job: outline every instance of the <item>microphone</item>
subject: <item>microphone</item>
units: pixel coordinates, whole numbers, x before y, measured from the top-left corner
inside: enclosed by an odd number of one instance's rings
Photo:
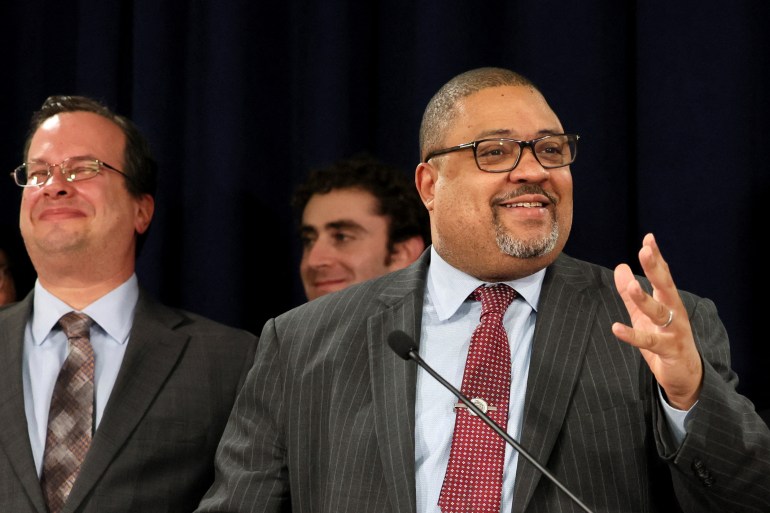
[[[478,416],[519,453],[523,456],[554,484],[568,496],[582,509],[588,513],[594,513],[587,506],[530,454],[513,438],[493,420],[489,417],[475,404],[446,380],[426,363],[419,355],[411,337],[403,331],[397,330],[390,333],[388,337],[388,344],[395,353],[404,360],[413,360],[452,393],[473,412]]]

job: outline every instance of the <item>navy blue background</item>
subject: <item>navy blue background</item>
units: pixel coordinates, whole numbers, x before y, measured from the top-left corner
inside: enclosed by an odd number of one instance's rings
[[[591,0],[581,2],[424,0],[362,1],[343,0],[266,2],[251,0],[18,0],[0,5],[0,114],[0,168],[9,172],[20,163],[29,116],[50,94],[83,94],[95,97],[136,121],[151,141],[161,170],[156,216],[137,268],[141,283],[164,301],[258,333],[266,319],[304,301],[297,271],[299,249],[288,197],[310,168],[365,149],[412,174],[418,161],[417,135],[422,112],[431,95],[454,74],[480,66],[504,66],[525,74],[539,85],[567,130],[582,134],[578,158],[572,169],[575,186],[575,221],[566,253],[612,267],[623,261],[635,264],[643,233],[654,232],[679,286],[714,300],[731,336],[734,364],[741,376],[740,388],[760,406],[770,407],[766,329],[768,277],[765,253],[759,249],[767,239],[768,157],[770,98],[770,2],[740,0],[727,4],[710,0],[684,5],[664,1],[630,2]],[[0,186],[0,226],[16,230],[20,191],[8,177]]]

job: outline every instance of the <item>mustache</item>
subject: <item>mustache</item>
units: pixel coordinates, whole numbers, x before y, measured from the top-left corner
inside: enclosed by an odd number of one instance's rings
[[[559,202],[558,198],[546,191],[540,186],[536,184],[525,184],[514,190],[507,193],[500,197],[494,198],[493,202],[495,203],[514,200],[520,196],[529,195],[542,195],[548,198],[552,205],[557,205]]]

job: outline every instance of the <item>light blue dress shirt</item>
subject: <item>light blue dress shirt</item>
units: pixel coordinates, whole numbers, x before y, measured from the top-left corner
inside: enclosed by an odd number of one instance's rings
[[[480,320],[481,302],[466,299],[474,290],[484,283],[452,267],[431,246],[431,262],[429,266],[421,329],[422,335],[419,352],[423,360],[459,390],[461,384],[472,333]],[[448,463],[455,418],[453,407],[457,401],[456,397],[420,367],[417,373],[415,447],[417,513],[441,513],[438,500]],[[506,312],[503,321],[511,348],[512,370],[507,431],[516,441],[520,440],[527,381],[536,319],[536,310],[545,274],[545,269],[523,279],[504,282],[517,291],[518,295]],[[515,474],[518,462],[518,453],[506,443],[501,512],[509,512],[512,506]],[[684,436],[684,418],[687,412],[675,410],[662,401],[667,412],[670,426],[675,437],[681,442]]]
[[[50,404],[56,379],[67,355],[68,349],[67,338],[57,325],[58,320],[73,309],[44,289],[38,280],[35,285],[33,313],[26,326],[23,351],[22,370],[25,410],[33,456],[39,477],[41,472]],[[134,316],[139,290],[136,275],[132,275],[126,282],[82,310],[95,321],[89,333],[95,356],[95,428],[99,424],[122,362]]]

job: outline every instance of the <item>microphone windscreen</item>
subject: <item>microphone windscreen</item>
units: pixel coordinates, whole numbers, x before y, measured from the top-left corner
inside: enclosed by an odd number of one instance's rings
[[[390,333],[388,337],[388,343],[392,350],[399,356],[405,360],[409,360],[411,358],[409,352],[416,349],[416,348],[411,337],[403,331],[397,330]]]

